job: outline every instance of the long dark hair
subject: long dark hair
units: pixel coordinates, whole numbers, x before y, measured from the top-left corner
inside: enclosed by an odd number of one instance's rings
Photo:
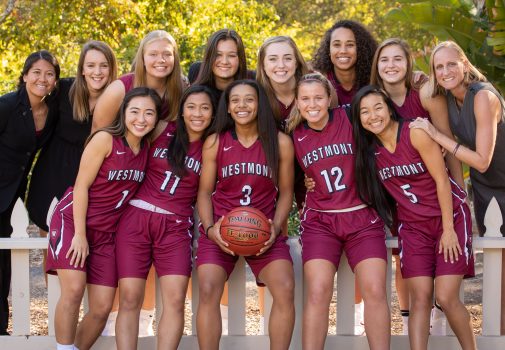
[[[334,30],[341,28],[346,28],[352,31],[355,37],[356,42],[357,60],[355,65],[356,79],[355,85],[359,88],[369,84],[370,75],[374,54],[377,48],[377,42],[372,35],[363,25],[358,22],[350,20],[339,20],[331,28],[326,31],[319,47],[313,59],[313,68],[325,74],[333,70],[333,64],[331,60],[330,53],[331,36]]]
[[[205,85],[214,88],[216,88],[214,73],[213,73],[212,68],[217,57],[217,46],[220,41],[225,40],[232,40],[236,43],[239,62],[238,70],[234,76],[234,80],[245,79],[247,78],[247,65],[244,45],[240,36],[235,30],[229,29],[222,29],[212,34],[208,39],[203,59],[195,84],[200,85]]]
[[[258,137],[261,143],[268,164],[272,171],[272,180],[277,184],[279,156],[278,134],[276,123],[267,97],[262,87],[254,80],[245,79],[247,80],[236,80],[229,85],[224,92],[220,100],[215,120],[212,127],[212,132],[218,134],[234,128],[234,121],[228,111],[229,100],[230,94],[233,88],[239,85],[247,85],[255,89],[258,99],[257,121],[258,131]]]
[[[383,89],[374,85],[369,85],[360,89],[353,98],[351,106],[351,111],[353,130],[353,134],[357,149],[355,165],[355,174],[358,187],[358,193],[361,200],[374,208],[382,218],[387,225],[391,226],[392,220],[392,216],[395,210],[395,203],[391,196],[386,192],[378,177],[376,167],[375,150],[378,140],[374,134],[363,128],[360,117],[360,105],[363,98],[371,94],[381,96],[385,102],[391,115],[391,119],[397,122],[401,119],[396,112],[392,101]]]
[[[100,131],[104,131],[109,133],[113,136],[125,136],[127,132],[126,122],[125,121],[126,109],[128,108],[130,101],[137,97],[150,97],[155,104],[156,112],[156,123],[161,116],[162,107],[162,103],[161,99],[155,90],[145,87],[137,87],[127,92],[121,105],[117,115],[114,121],[111,125],[97,130],[90,135],[87,139],[85,145],[87,145],[92,138]],[[144,138],[149,137],[152,131],[145,135]]]
[[[25,82],[24,82],[23,78],[37,61],[44,60],[53,66],[55,73],[56,82],[60,81],[59,80],[60,74],[60,67],[58,62],[56,58],[53,54],[46,50],[42,50],[35,52],[31,53],[26,59],[24,63],[23,68],[18,80],[18,90],[25,86]]]
[[[173,173],[181,178],[186,175],[185,160],[189,147],[189,138],[183,115],[185,102],[192,94],[203,93],[208,96],[212,107],[212,115],[214,116],[216,112],[217,103],[213,93],[208,87],[200,85],[193,85],[184,91],[184,92],[179,105],[179,116],[176,121],[176,130],[174,138],[169,142],[167,154],[168,154],[167,159],[169,164],[173,170]],[[209,128],[208,127],[202,137],[202,141],[207,137]]]

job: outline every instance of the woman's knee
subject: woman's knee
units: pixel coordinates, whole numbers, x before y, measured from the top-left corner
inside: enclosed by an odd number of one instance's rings
[[[143,301],[143,291],[141,291],[125,288],[127,289],[120,290],[119,305],[120,309],[124,309],[128,310],[139,309],[140,311]]]
[[[199,302],[204,304],[219,303],[224,286],[212,280],[203,279],[199,281]]]

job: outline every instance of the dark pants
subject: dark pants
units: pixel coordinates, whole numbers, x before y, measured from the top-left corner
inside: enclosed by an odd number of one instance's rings
[[[11,280],[11,250],[0,249],[0,335],[4,335],[8,334],[7,331],[9,312],[8,298]],[[0,214],[0,238],[6,238],[10,237],[13,231],[11,224],[10,225],[11,216],[15,201],[3,212]]]

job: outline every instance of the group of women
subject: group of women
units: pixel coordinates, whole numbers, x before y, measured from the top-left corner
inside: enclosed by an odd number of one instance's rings
[[[495,196],[505,214],[505,163],[496,156],[505,146],[505,103],[499,93],[478,73],[455,42],[440,43],[431,53],[429,82],[417,84],[409,46],[400,39],[388,39],[379,46],[361,23],[340,20],[326,32],[310,71],[294,41],[287,36],[268,37],[260,48],[256,72],[247,70],[244,46],[237,32],[223,28],[209,38],[195,81],[188,88],[182,75],[176,41],[165,31],[152,31],[141,41],[130,73],[116,79],[117,64],[111,49],[103,42],[91,41],[82,48],[76,79],[59,79],[59,64],[48,51],[38,51],[27,58],[17,91],[0,97],[0,227],[2,235],[11,235],[10,216],[16,198],[24,196],[28,171],[37,150],[41,148],[27,196],[30,218],[50,236],[46,271],[57,274],[62,288],[55,319],[57,349],[89,349],[103,330],[119,285],[119,309],[116,326],[117,349],[136,349],[139,317],[149,270],[153,264],[160,281],[163,309],[158,330],[158,349],[176,349],[183,333],[184,303],[194,255],[199,280],[198,337],[200,349],[218,349],[221,333],[219,298],[238,258],[219,235],[222,217],[234,207],[251,206],[261,210],[271,221],[271,236],[257,256],[246,257],[259,285],[265,285],[274,297],[269,325],[270,349],[288,349],[294,324],[294,278],[285,225],[295,195],[300,211],[300,233],[307,295],[303,315],[303,349],[322,349],[325,342],[333,281],[342,253],[346,253],[364,302],[364,325],[370,349],[390,349],[390,315],[386,295],[386,268],[385,225],[398,235],[401,261],[398,269],[405,280],[400,305],[408,322],[411,349],[427,349],[430,313],[434,298],[442,308],[463,349],[476,349],[468,312],[458,297],[462,279],[473,274],[471,218],[464,189],[461,160],[470,166],[478,228],[484,233],[483,218],[489,200]],[[10,278],[10,255],[1,250],[0,331],[6,333],[8,313],[7,297]],[[192,253],[193,215],[195,203],[200,221],[197,251]],[[78,322],[79,307],[86,285],[89,299],[89,312]],[[49,223],[45,220],[53,196],[59,199]]]

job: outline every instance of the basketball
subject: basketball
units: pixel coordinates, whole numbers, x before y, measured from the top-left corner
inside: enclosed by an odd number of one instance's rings
[[[267,218],[261,211],[251,207],[244,206],[233,209],[224,217],[220,227],[220,233],[223,240],[229,244],[228,248],[238,255],[247,256],[256,255],[264,245],[265,242],[269,239],[271,234],[270,229],[270,224]]]

